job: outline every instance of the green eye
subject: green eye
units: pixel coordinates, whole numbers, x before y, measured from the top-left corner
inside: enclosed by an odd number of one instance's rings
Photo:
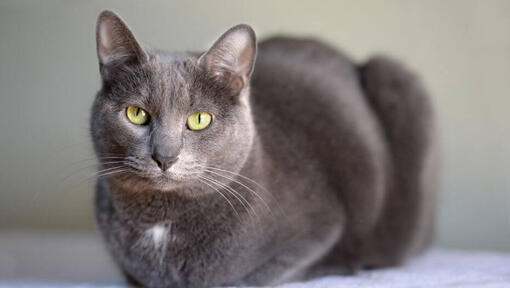
[[[187,119],[187,125],[190,130],[200,130],[204,129],[210,125],[212,118],[211,114],[207,112],[198,112],[191,114]]]
[[[149,115],[146,111],[139,107],[133,106],[128,106],[126,109],[126,115],[129,121],[137,125],[142,125],[146,124],[149,120],[150,116]]]

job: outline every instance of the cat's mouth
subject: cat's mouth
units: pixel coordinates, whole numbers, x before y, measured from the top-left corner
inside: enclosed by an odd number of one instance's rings
[[[203,171],[202,170],[200,165],[184,165],[185,163],[176,163],[164,171],[152,163],[133,157],[127,157],[122,161],[122,165],[117,165],[109,164],[113,162],[102,163],[104,168],[98,172],[98,177],[106,176],[109,178],[118,180],[127,183],[139,184],[140,181],[151,188],[169,190],[186,184],[199,178]]]
[[[190,182],[195,182],[197,178],[199,178],[203,171],[198,167],[187,167],[183,166],[175,165],[164,171],[158,168],[152,167],[148,167],[144,169],[134,171],[138,176],[144,179],[147,183],[155,188],[165,190],[170,190],[170,189],[186,185]]]
[[[124,187],[135,187],[139,188],[144,186],[148,189],[152,189],[164,191],[170,191],[176,188],[182,187],[187,185],[191,182],[196,182],[199,174],[198,172],[193,172],[189,174],[182,174],[166,171],[165,172],[161,171],[157,172],[149,170],[150,171],[131,170],[128,172],[109,175],[109,177],[114,179],[122,183]]]

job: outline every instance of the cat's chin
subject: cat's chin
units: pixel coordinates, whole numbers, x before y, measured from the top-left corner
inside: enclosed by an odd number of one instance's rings
[[[173,175],[171,174],[166,174],[146,175],[134,174],[130,175],[124,174],[125,175],[113,176],[109,178],[119,185],[126,189],[145,190],[155,190],[163,192],[171,192],[183,187],[190,186],[190,184],[195,182],[194,178]]]
[[[167,175],[161,174],[163,175],[159,175],[151,177],[146,177],[145,180],[146,184],[152,188],[153,189],[164,191],[171,191],[184,186],[189,182],[189,179]]]
[[[199,185],[194,180],[191,179],[187,180],[172,180],[152,182],[150,184],[151,190],[163,193],[174,193],[182,197],[190,198],[194,198],[199,197],[204,195],[203,190],[199,189],[194,189],[195,185]]]

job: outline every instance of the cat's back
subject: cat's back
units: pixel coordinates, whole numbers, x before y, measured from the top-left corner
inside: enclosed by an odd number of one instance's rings
[[[303,39],[284,37],[273,37],[259,43],[258,48],[257,60],[252,83],[256,87],[255,94],[259,89],[268,88],[288,88],[289,85],[301,87],[308,87],[312,89],[319,88],[319,85],[327,85],[326,89],[336,85],[346,86],[352,86],[352,81],[357,81],[357,74],[355,65],[348,57],[324,43],[314,39]],[[271,81],[263,87],[257,87],[261,81]]]
[[[259,44],[256,64],[252,81],[252,102],[255,107],[255,113],[260,112],[256,109],[262,109],[265,115],[269,115],[271,111],[275,112],[280,119],[293,119],[299,122],[300,127],[304,128],[308,125],[314,123],[313,131],[323,132],[320,122],[331,123],[329,117],[334,117],[339,124],[342,120],[337,117],[353,118],[352,117],[371,118],[370,111],[366,110],[366,102],[359,84],[358,70],[356,65],[345,55],[322,42],[312,39],[299,39],[283,37],[275,37],[263,41]]]
[[[312,39],[299,39],[283,37],[274,37],[260,43],[252,83],[251,101],[256,124],[263,139],[268,138],[267,145],[282,148],[281,142],[275,144],[275,139],[291,137],[294,141],[292,147],[283,147],[283,149],[295,149],[305,154],[307,150],[315,157],[331,157],[327,155],[318,155],[317,147],[330,147],[339,152],[347,143],[339,143],[338,139],[350,138],[353,143],[357,143],[358,147],[364,147],[377,153],[381,139],[380,127],[367,102],[360,84],[357,66],[345,55],[322,42]]]
[[[279,36],[266,39],[262,41],[258,44],[257,65],[257,69],[263,69],[267,67],[286,69],[295,76],[313,73],[319,73],[324,76],[323,69],[332,69],[337,72],[343,72],[349,74],[354,70],[353,62],[345,55],[322,41],[312,38],[296,38]],[[303,65],[307,65],[306,70],[302,69]]]

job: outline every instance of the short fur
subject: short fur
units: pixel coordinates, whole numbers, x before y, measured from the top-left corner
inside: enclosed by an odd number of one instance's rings
[[[91,117],[91,133],[102,170],[96,185],[96,217],[99,228],[113,257],[130,279],[149,287],[205,287],[227,285],[269,285],[329,274],[349,273],[363,267],[380,267],[399,264],[409,256],[423,250],[431,240],[438,157],[435,124],[430,100],[416,76],[397,61],[384,57],[376,57],[359,66],[341,53],[318,41],[286,38],[274,38],[261,42],[256,49],[255,35],[249,26],[239,25],[226,32],[206,53],[168,53],[142,48],[122,20],[112,12],[106,11],[99,16],[97,29],[98,53],[103,84],[94,102]],[[200,131],[191,131],[186,126],[186,117],[196,111],[206,111],[214,115],[210,127]],[[128,105],[140,106],[152,116],[147,126],[136,126],[126,119],[125,110]],[[155,154],[171,156],[170,169],[162,171],[153,158]]]

